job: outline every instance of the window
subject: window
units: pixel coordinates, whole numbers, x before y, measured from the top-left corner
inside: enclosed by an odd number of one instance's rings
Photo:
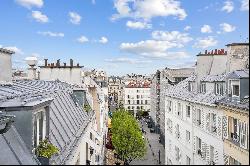
[[[180,155],[180,149],[176,146],[175,145],[176,157],[176,161],[179,161],[181,156]]]
[[[145,102],[146,106],[148,103],[148,101],[146,99]]]
[[[130,97],[128,94],[127,96],[128,100]]]
[[[128,110],[130,110],[130,106],[128,106]]]
[[[137,100],[137,104],[140,104],[140,100]]]
[[[235,96],[239,96],[239,85],[234,85],[232,86],[233,94],[231,95]]]
[[[191,112],[190,114],[191,108],[191,106],[186,106],[186,116],[189,117],[190,117],[190,116]]]
[[[179,140],[180,136],[180,127],[178,123],[176,126],[176,136]]]
[[[214,162],[214,147],[212,146],[210,146],[210,163],[211,165],[215,165]]]
[[[212,113],[210,115],[211,129],[211,130],[209,131],[214,132],[216,133],[217,130],[216,125],[216,114]]]
[[[229,165],[241,165],[241,163],[232,157],[230,155],[229,160]]]
[[[199,108],[197,111],[197,125],[200,126],[201,124],[201,110]]]
[[[186,130],[186,142],[190,143],[190,132]]]
[[[191,161],[190,157],[186,156],[186,165],[191,165]]]
[[[215,94],[219,95],[223,95],[223,83],[216,83],[215,86]]]
[[[196,137],[196,144],[197,154],[201,156],[202,155],[201,152],[201,139],[198,137]]]
[[[140,97],[140,95],[137,95],[137,99],[141,98]]]
[[[177,115],[180,116],[181,116],[181,103],[178,103],[177,111]]]
[[[93,135],[90,131],[90,139],[93,140]]]
[[[128,100],[128,104],[131,104],[130,100]]]
[[[172,101],[168,101],[168,111],[171,112],[172,110]]]
[[[44,140],[46,135],[46,115],[45,110],[43,111],[37,112],[34,114],[33,127],[33,137],[34,135],[33,144],[34,148],[38,146],[40,141]]]
[[[240,122],[240,146],[243,148],[247,149],[247,139],[246,141],[247,135],[246,137],[247,131],[247,124],[245,123]]]
[[[206,93],[206,84],[205,83],[201,83],[201,93]]]
[[[193,82],[189,82],[188,85],[188,89],[189,91],[193,91],[194,86],[193,88]]]

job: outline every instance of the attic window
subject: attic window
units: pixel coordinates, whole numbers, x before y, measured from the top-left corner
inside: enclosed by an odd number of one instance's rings
[[[239,85],[233,85],[232,88],[233,96],[239,96]]]
[[[206,83],[201,83],[201,93],[206,93]]]
[[[193,92],[194,86],[193,82],[189,82],[188,85],[188,89],[191,93],[192,90]]]

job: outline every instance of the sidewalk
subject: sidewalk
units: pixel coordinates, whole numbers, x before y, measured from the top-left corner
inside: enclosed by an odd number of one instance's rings
[[[161,165],[165,165],[165,151],[163,145],[159,143],[159,134],[154,133],[150,133],[150,129],[147,126],[145,122],[143,122],[143,128],[146,132],[146,134],[144,134],[145,140],[146,138],[147,148],[147,153],[143,160],[135,160],[130,163],[130,165]],[[159,149],[160,151],[160,161],[161,163],[159,164]]]

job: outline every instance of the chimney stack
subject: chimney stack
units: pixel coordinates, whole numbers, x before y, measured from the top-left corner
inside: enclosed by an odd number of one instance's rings
[[[56,67],[60,67],[60,59],[58,59],[56,65]]]
[[[12,82],[12,68],[11,57],[13,53],[14,55],[14,52],[13,51],[2,48],[0,48],[0,85],[1,83],[6,84],[8,84]]]
[[[207,50],[205,50],[205,54],[207,55]]]
[[[45,67],[49,66],[48,65],[48,59],[44,59],[45,61]]]
[[[70,67],[73,67],[73,59],[70,59]]]

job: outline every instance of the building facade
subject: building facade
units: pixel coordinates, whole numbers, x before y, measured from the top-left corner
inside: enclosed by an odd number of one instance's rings
[[[116,105],[117,103],[117,107],[123,107],[124,103],[124,85],[125,85],[122,78],[120,77],[116,77],[112,76],[114,77],[109,77],[108,80],[108,90],[109,98],[112,102],[113,100]]]
[[[215,164],[221,165],[225,164],[225,157],[227,157],[224,144],[223,129],[225,127],[224,118],[224,111],[218,107],[217,102],[224,99],[232,92],[238,95],[240,91],[236,81],[229,78],[234,73],[249,75],[249,70],[244,58],[250,55],[245,52],[240,56],[242,63],[238,63],[237,67],[229,63],[237,63],[230,57],[238,57],[236,61],[239,61],[239,55],[236,55],[228,44],[228,51],[224,51],[224,49],[218,50],[217,49],[210,52],[205,51],[205,54],[201,54],[197,55],[197,64],[195,74],[176,85],[166,90],[165,117],[165,145],[166,153],[165,164],[175,164],[188,165],[192,164],[197,165]],[[243,50],[250,45],[246,43],[239,44],[235,43],[232,45],[238,45]],[[241,92],[241,95],[247,97],[247,93]],[[233,68],[227,66],[234,66]]]
[[[136,113],[139,111],[150,112],[150,82],[146,81],[138,82],[140,81],[132,81],[125,85],[124,92],[124,108],[132,112],[136,117]]]

